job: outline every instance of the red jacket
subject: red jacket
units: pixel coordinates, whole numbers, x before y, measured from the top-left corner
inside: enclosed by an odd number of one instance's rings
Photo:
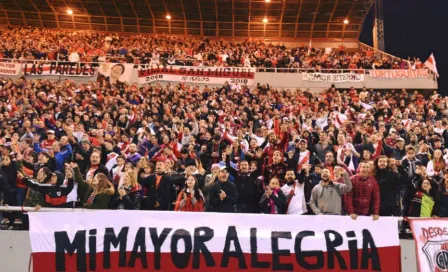
[[[344,196],[345,209],[348,214],[367,215],[375,214],[379,216],[380,206],[380,192],[378,184],[376,180],[373,176],[370,176],[366,179],[360,178],[362,177],[358,174],[350,178],[353,184],[352,190]]]

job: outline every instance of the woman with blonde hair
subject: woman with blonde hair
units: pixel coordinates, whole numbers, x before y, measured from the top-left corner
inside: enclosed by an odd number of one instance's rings
[[[105,174],[101,173],[96,174],[93,178],[89,183],[84,180],[77,164],[72,162],[69,166],[74,170],[74,179],[78,186],[78,195],[81,202],[84,208],[89,209],[108,209],[110,201],[112,196],[115,192],[114,185],[110,182]],[[66,168],[68,165],[66,163]]]
[[[136,171],[128,171],[123,174],[122,179],[120,182],[121,185],[118,188],[118,195],[116,199],[117,204],[117,209],[134,210],[139,210],[141,205],[140,204],[141,195],[142,187],[138,182],[137,173]]]
[[[444,170],[446,166],[446,161],[444,160],[442,151],[440,149],[436,149],[434,152],[434,155],[433,159],[428,162],[427,167],[427,174],[429,177],[433,177],[436,175],[440,175],[443,169]]]

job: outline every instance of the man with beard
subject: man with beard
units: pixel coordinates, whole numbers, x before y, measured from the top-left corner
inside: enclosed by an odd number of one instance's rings
[[[308,177],[311,165],[307,163],[301,166],[301,170],[302,174],[300,179],[297,180],[294,170],[287,170],[285,177],[286,183],[281,189],[283,193],[287,198],[286,205],[285,214],[294,214],[299,215],[308,214],[309,210],[308,204],[310,200],[311,190],[311,182]]]
[[[352,183],[347,172],[342,168],[338,168],[343,177],[345,183],[334,183],[331,179],[331,172],[327,169],[323,169],[321,175],[322,179],[320,183],[314,187],[311,193],[310,206],[312,210],[315,215],[341,215],[342,211],[342,196],[352,190]]]
[[[280,140],[278,135],[274,132],[273,132],[269,134],[268,138],[269,144],[268,146],[264,148],[263,152],[263,156],[267,157],[268,159],[268,163],[272,163],[275,151],[280,151],[283,155],[283,153],[286,149],[286,146],[288,142],[288,137],[287,132],[284,132],[283,136],[284,137]],[[280,122],[279,119],[275,119],[274,122],[274,126],[277,126],[276,123]],[[282,178],[283,180],[283,175]]]
[[[85,172],[86,179],[84,180],[88,181],[92,180],[95,175],[99,173],[102,173],[106,175],[109,180],[111,180],[109,171],[108,170],[105,166],[101,164],[101,152],[97,150],[94,150],[91,155],[90,158],[90,165],[87,169],[86,174]]]
[[[374,177],[370,175],[371,173],[371,168],[370,164],[366,162],[362,162],[360,165],[360,170],[359,174],[351,177],[351,181],[353,185],[352,191],[345,195],[344,202],[345,208],[350,217],[355,221],[359,214],[365,216],[372,215],[374,220],[379,220],[380,204],[380,192],[379,188],[378,183]]]
[[[388,167],[388,158],[385,156],[380,156],[375,162],[376,169],[375,176],[379,186],[381,199],[380,204],[380,216],[398,216],[400,213],[400,208],[399,201],[398,197],[400,192],[401,186],[408,184],[410,181],[408,176],[401,164],[397,166],[398,173],[395,172]]]
[[[236,186],[238,194],[238,199],[236,207],[238,213],[259,213],[259,204],[258,204],[262,194],[262,188],[261,184],[257,182],[257,178],[261,175],[261,167],[257,167],[257,170],[250,172],[249,163],[245,160],[239,161],[239,171],[238,171],[231,167],[230,162],[229,150],[227,150],[226,157],[226,168],[229,173],[234,179],[234,183]]]

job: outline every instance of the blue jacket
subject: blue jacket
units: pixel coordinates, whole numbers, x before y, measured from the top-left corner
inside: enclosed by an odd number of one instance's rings
[[[64,164],[69,161],[71,157],[73,152],[72,148],[70,144],[68,144],[64,146],[61,146],[61,150],[54,155],[54,158],[56,162],[56,170],[63,172]],[[40,147],[39,143],[34,143],[34,151],[38,153],[43,152],[47,152],[49,151]]]

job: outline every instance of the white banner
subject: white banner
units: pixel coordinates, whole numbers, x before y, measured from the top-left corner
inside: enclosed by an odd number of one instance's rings
[[[86,77],[90,77],[95,76],[98,65],[91,63],[80,63],[58,62],[54,62],[49,64],[37,63],[36,64],[26,63],[22,65],[23,75],[26,76],[39,76],[46,75],[67,76]]]
[[[134,64],[109,63],[101,63],[101,64],[98,70],[98,81],[104,80],[108,83],[113,85],[114,84],[127,83],[131,83],[131,79],[134,67]]]
[[[401,79],[416,78],[428,77],[429,73],[427,69],[416,69],[412,70],[408,69],[410,70],[370,70],[370,77],[375,78]]]
[[[371,217],[359,217],[356,221],[347,216],[311,216],[199,213],[188,212],[128,211],[108,210],[110,211],[39,213],[30,213],[30,236],[33,255],[34,272],[47,271],[188,271],[200,269],[204,271],[303,271],[309,269],[319,271],[342,271],[348,269],[352,271],[381,271],[396,272],[400,271],[400,250],[396,218],[383,217],[374,222]]]
[[[138,72],[140,85],[150,83],[156,81],[169,81],[208,84],[225,84],[226,81],[231,84],[248,85],[254,85],[255,70],[254,68],[232,67],[233,68],[219,67],[205,67],[183,66],[158,66],[140,65]]]
[[[411,227],[416,245],[416,249],[419,271],[422,272],[437,272],[448,271],[448,219],[430,219],[432,218],[425,219],[411,219],[410,222]]]
[[[302,73],[302,80],[307,81],[329,82],[335,82],[333,83],[344,82],[357,82],[364,81],[364,74],[346,73]]]
[[[21,70],[21,64],[16,63],[4,62],[0,62],[0,75],[5,75],[10,76],[15,75],[19,75]]]

